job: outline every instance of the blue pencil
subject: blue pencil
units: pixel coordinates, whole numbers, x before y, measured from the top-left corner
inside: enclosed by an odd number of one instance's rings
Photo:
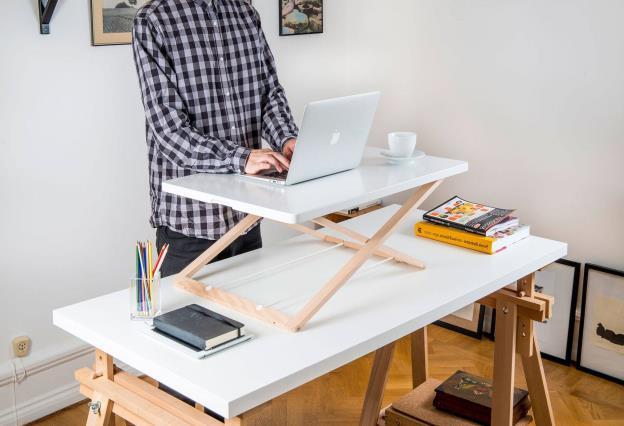
[[[139,242],[137,241],[135,248],[136,267],[135,286],[135,292],[137,309],[137,313],[141,311],[140,302],[140,288],[139,286],[141,274],[140,256],[139,249]]]

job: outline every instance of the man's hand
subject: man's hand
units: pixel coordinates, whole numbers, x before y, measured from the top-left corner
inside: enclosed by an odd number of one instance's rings
[[[289,139],[283,146],[283,152],[284,156],[290,160],[291,160],[295,149],[297,140],[293,138],[294,139]]]
[[[252,175],[258,174],[264,171],[267,171],[273,168],[281,173],[289,169],[290,163],[289,159],[277,152],[272,151],[268,149],[261,149],[259,150],[252,150],[248,158],[245,168],[245,173]]]

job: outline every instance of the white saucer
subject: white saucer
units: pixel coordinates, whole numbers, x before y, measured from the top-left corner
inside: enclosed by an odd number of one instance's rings
[[[426,156],[426,155],[423,151],[417,150],[413,152],[412,156],[404,157],[398,157],[394,156],[387,150],[383,150],[379,153],[384,157],[392,164],[398,164],[409,163],[415,160],[420,159]]]

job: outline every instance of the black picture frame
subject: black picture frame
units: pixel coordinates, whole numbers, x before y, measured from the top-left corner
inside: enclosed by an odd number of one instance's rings
[[[589,272],[593,270],[599,272],[612,275],[619,277],[624,278],[624,271],[619,270],[594,264],[589,263],[585,265],[583,279],[583,283],[581,303],[581,315],[579,327],[578,347],[577,350],[576,366],[578,370],[619,384],[624,386],[624,380],[590,368],[583,366],[582,361],[582,354],[584,331],[586,317],[587,301],[587,297],[589,282]]]
[[[568,329],[566,343],[565,358],[561,358],[547,353],[543,351],[540,351],[542,358],[568,366],[571,365],[572,359],[572,349],[576,318],[576,312],[578,301],[578,296],[580,280],[581,263],[565,259],[560,259],[554,262],[560,264],[574,268],[572,290],[571,303],[568,321]]]
[[[568,329],[566,339],[565,354],[565,358],[563,358],[541,351],[540,352],[542,358],[551,361],[567,366],[571,365],[572,361],[572,355],[574,334],[576,318],[576,312],[580,282],[581,263],[565,259],[559,259],[554,262],[555,263],[574,268],[573,277],[572,290],[570,310],[568,316]],[[496,314],[496,309],[493,308],[490,326],[491,333],[486,333],[486,337],[495,340]]]
[[[490,340],[493,341],[495,340],[496,315],[496,309],[494,308],[488,308],[490,307],[486,308],[491,311],[490,322],[490,329],[488,333],[484,331],[483,335]]]
[[[325,14],[324,5],[324,0],[320,0],[322,12],[321,11],[322,16],[321,21],[321,31],[307,32],[297,33],[297,32],[290,34],[284,33],[283,28],[283,18],[282,14],[283,8],[282,0],[276,0],[279,2],[278,29],[278,33],[280,37],[296,36],[301,35],[320,34],[324,33],[324,23],[325,19],[324,12]]]
[[[479,305],[479,310],[477,319],[476,324],[476,330],[471,330],[467,328],[461,326],[457,324],[452,324],[446,321],[440,320],[434,322],[434,324],[441,327],[452,331],[457,332],[470,337],[481,340],[483,336],[483,329],[485,313],[485,305]]]

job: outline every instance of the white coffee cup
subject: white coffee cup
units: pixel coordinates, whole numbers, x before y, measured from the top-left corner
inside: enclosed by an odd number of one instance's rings
[[[413,153],[415,149],[417,142],[417,134],[412,132],[393,132],[388,134],[388,144],[391,155],[397,157],[410,157]]]

